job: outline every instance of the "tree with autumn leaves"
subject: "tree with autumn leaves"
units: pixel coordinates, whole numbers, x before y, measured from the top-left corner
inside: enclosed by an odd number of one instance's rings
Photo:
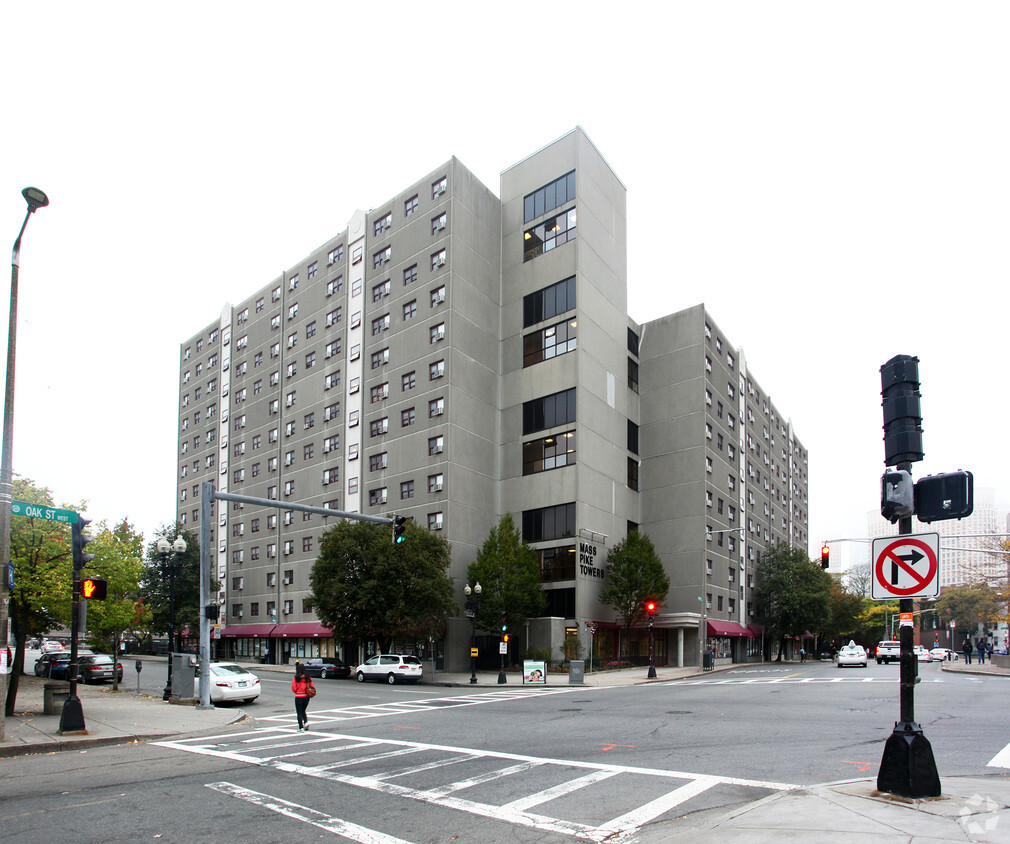
[[[11,560],[14,566],[14,587],[10,590],[8,611],[16,647],[13,670],[8,679],[5,713],[13,716],[28,639],[43,636],[54,628],[71,625],[73,570],[70,524],[15,515],[11,523]],[[94,556],[85,573],[108,578],[108,598],[104,601],[91,601],[88,612],[88,627],[101,637],[111,637],[138,624],[146,624],[146,615],[139,601],[138,582],[140,574],[142,538],[125,520],[110,530],[103,521],[89,526],[84,531],[95,538],[86,548]],[[49,507],[55,507],[51,490],[24,478],[14,477],[12,499]],[[76,505],[60,504],[58,508],[84,513],[87,505],[83,502]]]

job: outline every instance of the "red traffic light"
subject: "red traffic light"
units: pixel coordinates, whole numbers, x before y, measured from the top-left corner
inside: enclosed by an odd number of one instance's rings
[[[510,639],[510,634],[506,633],[504,634],[503,635],[503,642],[508,643]]]
[[[829,546],[826,542],[822,547],[821,552],[821,564],[823,569],[828,568],[829,564]]]
[[[647,601],[645,607],[647,612],[650,616],[654,615],[657,606],[655,601],[649,600],[651,601]]]

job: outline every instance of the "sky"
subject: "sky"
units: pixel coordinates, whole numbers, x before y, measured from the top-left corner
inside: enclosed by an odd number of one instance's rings
[[[1006,500],[1008,455],[1000,440],[1010,407],[1004,374],[1010,208],[1009,7],[1003,2],[704,2],[543,4],[441,3],[63,2],[0,7],[0,80],[6,128],[0,137],[0,228],[12,246],[26,211],[21,188],[39,186],[51,200],[30,219],[20,254],[13,471],[51,489],[57,504],[81,505],[95,521],[128,519],[148,537],[175,513],[179,344],[343,229],[355,209],[376,207],[454,155],[497,194],[500,172],[580,124],[627,188],[629,313],[641,323],[702,302],[809,451],[810,553],[818,557],[821,540],[866,537],[866,513],[878,508],[883,456],[879,366],[899,353],[920,358],[925,460],[914,466],[914,476],[963,469]],[[839,541],[841,555],[866,546]]]

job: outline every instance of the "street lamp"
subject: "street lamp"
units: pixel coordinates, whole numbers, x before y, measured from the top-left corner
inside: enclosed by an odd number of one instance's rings
[[[175,574],[181,567],[182,557],[188,546],[180,534],[171,545],[163,536],[157,541],[157,549],[161,559],[161,575],[169,575],[169,627],[167,679],[166,686],[163,692],[163,700],[169,700],[172,692],[172,662],[175,649]],[[175,558],[169,563],[169,553],[175,552]]]
[[[470,684],[477,684],[476,670],[476,659],[475,652],[476,648],[475,639],[475,617],[480,608],[480,597],[482,590],[480,583],[476,582],[472,590],[468,583],[463,590],[467,600],[467,607],[465,611],[466,616],[470,618],[471,622],[471,673]]]
[[[5,396],[2,437],[2,455],[0,459],[0,565],[6,567],[10,559],[10,540],[11,506],[13,498],[12,481],[13,427],[15,373],[16,321],[21,240],[30,216],[38,208],[47,206],[49,202],[45,192],[33,187],[27,187],[21,192],[29,207],[13,248],[12,259]],[[3,632],[3,640],[0,646],[7,648],[8,608],[8,575],[5,570],[0,577],[0,627]],[[0,740],[5,739],[5,712],[2,704],[7,698],[7,674],[0,674]]]

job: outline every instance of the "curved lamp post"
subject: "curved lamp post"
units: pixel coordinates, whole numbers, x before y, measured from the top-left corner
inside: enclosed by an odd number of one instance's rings
[[[172,692],[172,663],[175,650],[175,574],[181,567],[182,556],[187,548],[187,544],[180,534],[171,545],[163,536],[157,541],[157,549],[161,559],[161,572],[163,576],[167,574],[169,578],[169,623],[167,683],[163,693],[163,700],[169,700]],[[175,558],[170,563],[169,556],[174,550]]]
[[[0,560],[5,568],[10,558],[10,526],[11,522],[13,429],[17,300],[21,241],[29,218],[36,209],[47,206],[49,202],[45,192],[33,187],[26,187],[21,192],[29,207],[13,248],[10,300],[4,411],[2,437],[2,455],[0,459]],[[0,646],[7,647],[6,632],[8,625],[8,576],[5,570],[0,578],[0,630],[4,630],[4,639]],[[0,678],[0,740],[5,739],[5,714],[2,704],[6,697],[8,675],[2,674]]]

